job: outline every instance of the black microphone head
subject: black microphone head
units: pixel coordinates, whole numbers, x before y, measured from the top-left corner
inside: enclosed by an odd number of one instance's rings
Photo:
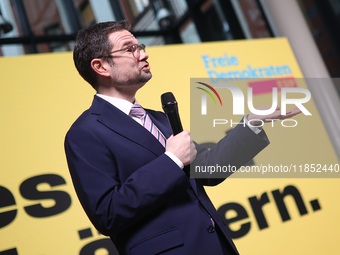
[[[173,108],[174,106],[176,110],[177,108],[177,102],[172,92],[166,92],[161,95],[161,101],[163,110],[166,111],[170,108],[175,109]]]
[[[183,131],[182,125],[180,119],[178,109],[177,102],[174,96],[171,92],[167,92],[163,94],[162,93],[161,98],[162,106],[165,113],[166,114],[172,129],[174,135],[175,135]]]

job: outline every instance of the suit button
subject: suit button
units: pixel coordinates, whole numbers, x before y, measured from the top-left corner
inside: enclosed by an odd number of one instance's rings
[[[212,233],[216,230],[215,229],[213,226],[209,226],[208,228],[208,232],[211,233]]]

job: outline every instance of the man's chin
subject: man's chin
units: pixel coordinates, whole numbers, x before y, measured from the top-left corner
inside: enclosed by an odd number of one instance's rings
[[[142,74],[141,81],[146,83],[147,82],[152,78],[152,74],[149,70],[149,72],[145,72],[143,76]]]

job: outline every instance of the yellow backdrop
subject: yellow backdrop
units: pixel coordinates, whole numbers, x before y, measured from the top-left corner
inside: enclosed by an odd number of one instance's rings
[[[85,216],[75,195],[68,172],[63,147],[64,136],[70,126],[82,111],[88,108],[94,94],[92,88],[79,77],[73,65],[71,53],[45,54],[0,59],[2,74],[0,93],[0,111],[1,115],[0,138],[2,146],[0,190],[0,253],[5,251],[9,254],[47,254],[51,255],[70,254],[107,254],[113,250],[107,238],[98,234]],[[340,207],[337,202],[340,194],[339,178],[316,178],[311,178],[284,178],[231,178],[217,187],[209,188],[208,192],[215,205],[228,221],[231,230],[241,254],[338,254],[340,249],[337,230],[340,225]],[[161,109],[160,94],[169,91],[173,92],[177,99],[184,128],[190,130],[190,78],[201,78],[233,71],[274,66],[288,66],[291,71],[290,77],[301,78],[302,74],[286,39],[274,39],[153,47],[148,48],[153,78],[136,96],[144,107]],[[299,122],[298,128],[265,128],[272,144],[254,159],[256,164],[288,165],[292,163],[339,164],[312,100],[307,106],[314,116],[308,118],[302,115],[296,118]],[[222,127],[209,137],[197,133],[194,138],[200,142],[214,142],[228,130]],[[215,66],[205,64],[206,57],[218,59]],[[285,77],[289,74],[278,74]]]

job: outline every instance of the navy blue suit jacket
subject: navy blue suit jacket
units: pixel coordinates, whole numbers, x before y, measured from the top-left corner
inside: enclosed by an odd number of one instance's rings
[[[222,255],[220,239],[230,248],[232,254],[238,254],[237,250],[225,228],[222,218],[218,214],[204,190],[203,185],[207,184],[214,185],[224,180],[190,179],[164,152],[164,147],[143,127],[118,109],[99,97],[95,96],[92,106],[78,118],[67,133],[65,141],[65,150],[72,179],[77,195],[86,213],[93,224],[102,234],[110,236],[120,254],[141,255],[157,254],[196,255]],[[225,163],[238,166],[244,164],[252,158],[269,143],[265,135],[256,135],[247,127],[238,126],[217,144],[221,152],[217,155],[206,150],[201,151],[199,147],[199,163],[207,161],[211,162],[222,159]],[[171,128],[164,113],[147,110],[153,121],[166,137],[171,136]],[[212,226],[211,217],[220,233],[219,238]]]

